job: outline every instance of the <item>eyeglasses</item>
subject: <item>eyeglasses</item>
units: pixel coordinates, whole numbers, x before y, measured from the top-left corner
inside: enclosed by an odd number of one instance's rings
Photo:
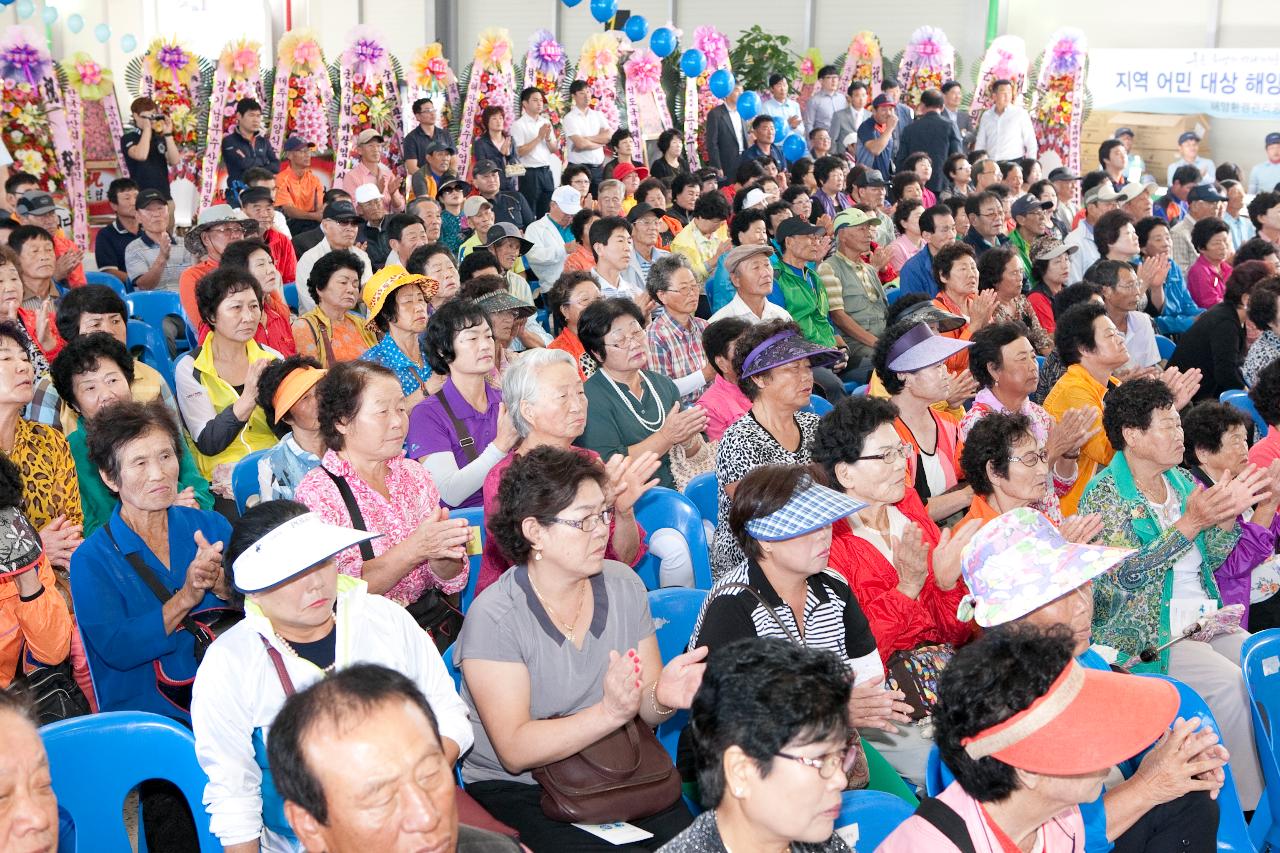
[[[1003,209],[994,209],[996,210],[984,211],[979,211],[979,216],[986,218],[1004,218],[1004,214]]]
[[[1028,452],[1020,456],[1010,457],[1008,461],[1017,461],[1029,468],[1033,468],[1040,464],[1046,464],[1048,460],[1047,450],[1041,449],[1042,450]]]
[[[693,288],[667,288],[664,292],[671,295],[675,295],[681,297],[686,297],[692,295],[701,295],[701,287],[695,285]]]
[[[613,516],[613,510],[605,509],[598,513],[589,515],[580,520],[566,519],[556,517],[551,519],[552,522],[562,524],[579,530],[585,533],[592,533],[603,525],[607,526],[611,523]]]
[[[645,331],[641,328],[637,328],[631,332],[619,335],[612,341],[605,340],[606,345],[621,349],[630,344],[642,341],[646,338]]]
[[[882,452],[878,454],[857,457],[854,461],[879,460],[888,464],[892,464],[898,461],[907,459],[913,448],[909,445],[905,443],[900,442],[895,446],[887,448]]]
[[[794,761],[817,770],[822,779],[830,779],[843,767],[848,750],[840,751],[826,754],[818,758],[812,758],[780,752],[775,754],[778,757]]]
[[[1116,291],[1128,291],[1130,292],[1139,290],[1140,285],[1137,279],[1123,283],[1118,283],[1113,286]]]

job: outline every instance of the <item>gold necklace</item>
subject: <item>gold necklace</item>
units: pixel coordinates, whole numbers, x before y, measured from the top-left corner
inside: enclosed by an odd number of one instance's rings
[[[573,619],[570,623],[565,623],[555,612],[546,599],[540,592],[533,580],[532,573],[529,577],[530,584],[537,598],[549,615],[570,641],[576,645],[576,637],[575,626],[580,616],[585,598],[586,583],[580,583],[578,599]]]

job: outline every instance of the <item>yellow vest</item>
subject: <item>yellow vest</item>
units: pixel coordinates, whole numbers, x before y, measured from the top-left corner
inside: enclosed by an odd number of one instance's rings
[[[202,475],[212,481],[214,468],[223,463],[235,463],[251,452],[272,447],[279,442],[268,423],[261,407],[255,406],[248,422],[226,448],[217,454],[209,456],[203,454],[191,443],[191,452]],[[194,368],[199,381],[217,412],[221,412],[234,404],[238,397],[236,390],[216,373],[213,356],[213,336],[209,334],[194,361]],[[260,346],[256,341],[251,340],[246,343],[247,355],[250,363],[261,360],[275,360],[278,355]]]

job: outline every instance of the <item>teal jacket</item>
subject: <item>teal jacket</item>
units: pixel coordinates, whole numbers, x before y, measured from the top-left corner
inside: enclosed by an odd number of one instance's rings
[[[1105,522],[1101,544],[1137,550],[1094,582],[1095,608],[1093,622],[1093,641],[1113,647],[1130,656],[1137,656],[1143,649],[1160,646],[1170,640],[1169,611],[1173,582],[1172,565],[1192,547],[1198,548],[1202,558],[1200,573],[1206,594],[1222,603],[1213,573],[1231,552],[1241,534],[1238,522],[1229,532],[1213,525],[1191,541],[1174,527],[1163,531],[1135,484],[1124,452],[1116,452],[1110,464],[1092,479],[1083,493],[1078,510],[1080,514],[1098,513]],[[1183,506],[1196,485],[1187,471],[1178,467],[1165,472],[1166,482],[1180,494]],[[1158,662],[1136,665],[1133,671],[1154,671],[1165,673],[1168,669],[1168,650],[1164,650]]]

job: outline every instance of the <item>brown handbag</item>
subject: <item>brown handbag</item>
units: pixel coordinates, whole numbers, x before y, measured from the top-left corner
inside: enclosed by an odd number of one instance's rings
[[[649,817],[670,807],[681,795],[681,781],[673,763],[653,732],[643,720],[633,719],[620,728],[571,756],[533,770],[532,775],[542,789],[541,804],[544,814],[551,819],[571,823],[605,823]]]

